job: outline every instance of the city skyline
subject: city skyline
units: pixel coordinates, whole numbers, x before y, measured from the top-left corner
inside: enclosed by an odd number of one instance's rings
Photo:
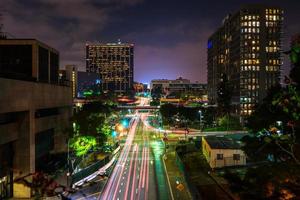
[[[285,12],[285,32],[283,42],[286,50],[289,45],[290,36],[300,31],[296,24],[300,16],[297,12],[298,2],[293,2],[253,1],[241,2],[232,0],[222,4],[215,5],[215,2],[204,1],[200,2],[192,1],[187,5],[178,1],[150,1],[137,0],[115,1],[88,1],[78,0],[69,5],[69,1],[37,1],[33,0],[24,2],[16,0],[12,1],[3,0],[0,4],[2,8],[4,31],[16,37],[36,38],[46,42],[61,52],[61,63],[60,68],[67,64],[75,64],[79,66],[79,70],[84,70],[85,64],[85,42],[117,42],[118,38],[123,42],[134,43],[136,47],[135,66],[135,81],[150,83],[151,79],[158,78],[176,79],[180,76],[199,82],[206,82],[206,57],[207,39],[221,25],[220,21],[229,13],[233,13],[239,9],[242,4],[251,3],[263,3],[282,7]],[[284,58],[284,72],[288,71],[289,63]],[[204,7],[208,8],[200,12]]]
[[[78,200],[87,199],[110,200],[167,200],[198,199],[205,200],[300,199],[300,28],[298,24],[300,3],[290,0],[275,3],[270,0],[236,1],[209,1],[129,0],[1,0],[0,5],[0,199],[57,199]]]

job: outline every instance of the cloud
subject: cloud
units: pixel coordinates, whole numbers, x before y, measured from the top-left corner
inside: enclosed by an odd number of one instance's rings
[[[136,45],[135,58],[135,76],[137,81],[144,82],[149,82],[153,79],[160,78],[170,78],[174,79],[180,77],[191,79],[193,81],[206,82],[207,78],[207,38],[213,33],[213,29],[208,21],[197,23],[197,26],[192,26],[182,22],[178,23],[173,26],[163,27],[156,29],[149,33],[145,32],[144,38],[151,34],[154,38],[160,37],[160,40],[164,40],[163,44],[150,45],[150,44]],[[168,37],[174,35],[181,40],[176,42],[172,42],[168,45],[164,45],[170,40],[173,41],[174,39]],[[138,37],[137,33],[131,33],[132,35],[126,37]],[[139,37],[143,37],[143,33],[139,33]]]
[[[0,7],[4,7],[4,31],[17,38],[35,38],[40,40],[59,50],[61,59],[61,67],[67,64],[78,64],[83,71],[85,63],[85,42],[88,40],[95,40],[98,36],[95,35],[101,32],[109,21],[109,17],[112,11],[119,9],[123,6],[131,6],[140,3],[142,0],[122,0],[123,3],[117,7],[112,6],[121,0],[114,0],[110,1],[106,0],[101,1],[101,6],[96,3],[100,1],[84,0],[8,0],[1,0]]]
[[[60,51],[60,68],[67,64],[74,64],[78,65],[80,70],[85,70],[85,45],[86,41],[92,41],[101,40],[101,35],[97,35],[111,22],[113,13],[120,9],[139,4],[144,0],[103,0],[99,1],[83,0],[29,0],[26,2],[19,0],[1,0],[0,6],[2,6],[6,9],[4,21],[5,25],[5,30],[18,38],[35,38],[41,40]],[[172,23],[167,26],[158,26],[151,29],[151,32],[147,29],[136,32],[128,30],[121,38],[131,42],[141,37],[136,46],[135,63],[135,75],[136,79],[153,79],[157,75],[165,74],[164,78],[182,76],[196,80],[205,81],[206,76],[202,73],[207,69],[203,63],[206,63],[206,58],[200,55],[206,55],[206,49],[202,46],[206,43],[205,39],[208,25],[201,22],[202,29],[196,28],[191,29],[187,23]],[[167,38],[171,35],[188,38],[189,41],[176,42],[170,46],[165,46],[155,43],[156,38],[166,39],[162,44],[173,41]],[[152,40],[146,40],[152,37]],[[204,36],[200,34],[204,32]]]

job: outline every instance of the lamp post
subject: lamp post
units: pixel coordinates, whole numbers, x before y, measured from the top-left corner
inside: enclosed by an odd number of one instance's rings
[[[70,138],[68,138],[67,147],[67,152],[68,150],[67,155],[67,165],[68,169],[67,174],[67,187],[69,187],[69,183],[70,169],[70,154],[69,156],[70,152],[69,154],[70,148],[69,149],[70,143]]]
[[[200,125],[199,129],[201,132],[202,122],[202,111],[201,110],[197,111],[199,112],[199,119]]]
[[[276,121],[276,125],[277,125],[279,129],[278,133],[279,135],[283,134],[283,125],[282,127],[283,122],[281,121]]]

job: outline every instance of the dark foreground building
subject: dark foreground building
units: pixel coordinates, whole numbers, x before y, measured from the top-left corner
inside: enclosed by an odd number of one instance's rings
[[[45,44],[34,39],[4,39],[0,41],[0,199],[5,199],[13,196],[16,198],[27,198],[31,196],[31,190],[21,184],[13,183],[14,178],[21,177],[33,172],[39,171],[41,165],[46,157],[51,153],[65,151],[67,146],[66,137],[64,130],[68,125],[72,112],[72,89],[67,85],[58,85],[59,52]]]
[[[134,63],[134,44],[128,44],[117,42],[119,43],[97,44],[86,44],[86,68],[87,72],[94,72],[100,74],[101,84],[102,90],[105,92],[112,91],[118,93],[126,93],[133,90]]]
[[[260,102],[266,95],[269,88],[280,82],[280,72],[282,63],[281,56],[281,45],[283,14],[283,10],[277,7],[258,5],[248,5],[243,7],[237,12],[231,15],[226,16],[221,27],[209,38],[208,43],[208,96],[211,103],[217,103],[217,88],[223,74],[226,74],[233,89],[233,95],[231,102],[233,107],[232,112],[242,116],[250,115],[253,111],[254,105]]]

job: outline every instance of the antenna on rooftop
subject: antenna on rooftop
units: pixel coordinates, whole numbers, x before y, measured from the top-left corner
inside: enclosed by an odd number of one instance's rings
[[[4,31],[3,33],[3,26],[4,26],[2,22],[3,20],[3,15],[0,10],[0,39],[6,39],[7,37],[5,33]]]

